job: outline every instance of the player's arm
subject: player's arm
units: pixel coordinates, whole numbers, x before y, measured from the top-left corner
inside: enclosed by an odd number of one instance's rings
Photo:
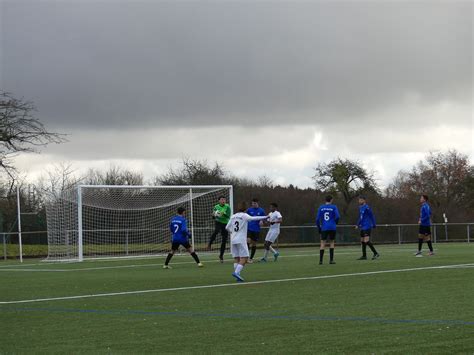
[[[421,223],[423,216],[424,210],[424,206],[422,206],[420,210],[420,216],[418,222],[418,224],[422,224]]]
[[[268,216],[251,216],[246,213],[243,216],[244,219],[248,221],[260,221],[268,218]]]
[[[230,218],[231,214],[231,210],[230,205],[226,205],[225,211],[224,214],[225,217]]]
[[[375,228],[376,228],[376,222],[374,214],[371,209],[368,209],[369,215],[372,223],[372,227]]]
[[[230,219],[227,224],[226,227],[225,227],[228,232],[232,233],[232,219]]]
[[[322,216],[321,211],[319,208],[317,213],[316,220],[316,224],[319,229],[321,228],[321,218]]]
[[[335,211],[335,223],[338,224],[340,219],[340,214],[337,207],[336,206],[334,213]]]
[[[191,237],[191,234],[187,228],[187,224],[186,220],[183,220],[183,222],[181,226],[181,230],[182,234],[186,236]]]
[[[359,216],[357,221],[355,225],[355,229],[357,229],[361,228],[363,219],[364,217],[365,209],[361,214],[359,210]]]

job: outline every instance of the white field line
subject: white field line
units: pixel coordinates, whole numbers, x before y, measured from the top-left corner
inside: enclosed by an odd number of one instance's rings
[[[9,301],[0,301],[0,305],[17,304],[42,302],[80,299],[117,296],[165,292],[180,291],[217,288],[237,286],[254,285],[276,283],[292,282],[312,280],[338,278],[356,276],[362,276],[382,274],[428,270],[453,269],[457,267],[470,266],[474,265],[474,264],[460,264],[456,265],[451,265],[424,267],[416,268],[398,269],[364,272],[329,275],[295,278],[280,279],[256,281],[251,282],[218,284],[209,285],[193,286],[172,288],[129,291],[108,293],[90,294],[73,296],[57,297],[32,299]]]
[[[111,266],[95,267],[91,267],[64,269],[41,269],[29,268],[31,269],[14,267],[6,268],[0,268],[0,272],[6,271],[11,272],[66,272],[89,271],[93,271],[115,269],[137,268],[162,266],[164,263],[151,263],[149,264],[141,264],[123,265]],[[315,253],[311,254],[305,254],[287,255],[279,256],[279,258],[311,257],[319,256],[319,253]],[[172,262],[171,265],[195,264],[194,260],[187,262]],[[353,252],[344,252],[336,253],[336,255],[350,255],[360,253],[355,251]],[[207,260],[203,259],[202,261],[205,263],[217,263],[221,261],[217,260]],[[233,260],[232,259],[228,259],[227,263]],[[188,256],[186,255],[180,255],[183,256]]]
[[[76,261],[58,262],[49,262],[44,260],[39,263],[25,263],[17,265],[13,264],[5,265],[0,265],[0,271],[4,268],[19,268],[35,266],[42,266],[49,265],[53,266],[58,265],[83,264],[89,263],[108,262],[122,262],[126,260],[143,259],[143,260],[152,259],[166,258],[166,255],[149,255],[145,256],[137,256],[113,258],[107,258],[87,259],[83,262]],[[415,247],[410,248],[406,247],[397,247],[383,244],[378,247],[387,247],[383,254],[387,254],[395,251],[396,252],[416,252]],[[361,249],[356,246],[352,246],[348,247],[344,246],[338,250],[348,250],[345,252],[336,252],[337,255],[351,254],[356,253]],[[201,256],[215,256],[218,254],[205,251],[198,254]],[[315,250],[297,250],[298,253],[313,253]],[[189,257],[185,252],[181,254],[177,254],[173,257]],[[317,246],[310,248],[315,249],[320,248]],[[284,249],[282,250],[292,250],[292,248]],[[230,256],[230,252],[226,255]]]

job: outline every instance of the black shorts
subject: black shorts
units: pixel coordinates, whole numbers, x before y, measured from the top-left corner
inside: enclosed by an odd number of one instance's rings
[[[371,235],[371,229],[366,229],[368,230],[361,230],[360,233],[360,237],[362,238],[366,237],[370,237]]]
[[[328,239],[332,241],[335,240],[336,235],[336,231],[334,230],[331,230],[327,231],[322,231],[321,234],[321,240],[323,240],[327,241]]]
[[[248,231],[247,237],[253,241],[258,242],[260,234],[260,232]]]
[[[187,241],[183,243],[177,242],[172,242],[172,247],[170,248],[174,251],[176,251],[178,250],[180,245],[181,245],[186,249],[192,248],[189,242],[190,241]]]
[[[431,230],[430,226],[424,226],[420,225],[419,229],[419,233],[420,235],[429,236],[431,235]]]

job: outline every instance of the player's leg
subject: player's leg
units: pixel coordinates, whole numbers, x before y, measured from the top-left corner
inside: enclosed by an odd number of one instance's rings
[[[324,256],[325,248],[327,237],[327,233],[328,232],[324,231],[321,233],[320,242],[320,257],[319,264],[321,265],[323,264],[323,260]]]
[[[188,252],[193,258],[200,268],[201,267],[204,265],[200,262],[200,260],[198,256],[193,249],[189,243],[189,242],[186,243],[182,245],[185,247]]]
[[[225,252],[227,240],[228,238],[228,232],[225,227],[227,225],[220,223],[220,231],[222,238],[220,249],[219,259],[222,264],[223,260],[223,257]]]
[[[427,244],[429,249],[430,250],[428,255],[430,256],[434,255],[432,243],[431,239],[431,235],[430,231],[428,235],[428,231],[424,238],[424,242],[425,240]]]
[[[238,282],[242,282],[245,280],[241,277],[241,273],[244,267],[247,262],[249,255],[249,251],[246,243],[242,244],[233,244],[232,247],[234,259],[237,263],[233,274],[232,275]],[[238,259],[237,261],[237,257],[238,255]]]
[[[208,245],[208,250],[210,250],[212,245],[216,238],[220,230],[220,223],[216,221],[215,222],[215,227],[213,233],[211,235]]]
[[[257,239],[252,239],[250,245],[251,245],[250,256],[250,260],[248,261],[253,261],[253,259],[255,256],[257,248],[257,244],[258,236],[256,236]]]
[[[415,256],[420,257],[422,256],[422,247],[425,236],[425,230],[424,226],[419,225],[418,244],[418,250]]]
[[[361,231],[360,234],[360,240],[362,251],[362,256],[356,260],[366,260],[367,258],[366,254],[366,250],[367,244],[365,242],[365,237],[363,231]]]
[[[268,254],[270,250],[270,246],[271,244],[269,240],[267,240],[268,236],[265,241],[264,246],[264,253],[263,258],[259,261],[264,262],[268,261],[267,260]]]
[[[257,245],[259,237],[260,232],[250,232],[249,235],[250,252],[250,257],[249,262],[252,262],[255,255],[257,249]]]
[[[168,254],[163,267],[165,269],[171,269],[171,267],[169,265],[169,263],[175,252],[178,250],[180,243],[172,243],[171,250]]]
[[[366,230],[368,231],[364,231],[365,235],[365,236],[364,240],[366,244],[371,250],[373,254],[372,260],[378,259],[379,255],[374,246],[370,240],[371,234],[371,230]]]
[[[336,235],[336,231],[331,231],[330,236],[330,245],[329,249],[330,253],[330,264],[335,264],[334,258],[335,240]]]
[[[276,231],[269,231],[267,235],[266,240],[268,247],[268,251],[270,251],[273,255],[274,257],[274,261],[278,261],[277,260],[280,254],[277,250],[274,249],[272,245],[273,245],[278,237],[279,233]]]
[[[234,258],[234,262],[233,264],[234,272],[236,268],[239,263],[240,259],[241,258],[238,257]]]

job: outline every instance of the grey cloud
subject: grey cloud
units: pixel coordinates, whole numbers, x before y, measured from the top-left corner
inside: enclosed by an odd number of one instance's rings
[[[1,6],[2,40],[2,88],[34,100],[40,109],[40,117],[51,126],[71,130],[82,127],[108,128],[230,125],[235,123],[282,124],[293,118],[298,123],[314,123],[323,117],[344,121],[400,105],[407,94],[417,94],[422,105],[429,106],[445,100],[470,104],[472,97],[472,2],[258,2],[112,2],[4,1]]]

